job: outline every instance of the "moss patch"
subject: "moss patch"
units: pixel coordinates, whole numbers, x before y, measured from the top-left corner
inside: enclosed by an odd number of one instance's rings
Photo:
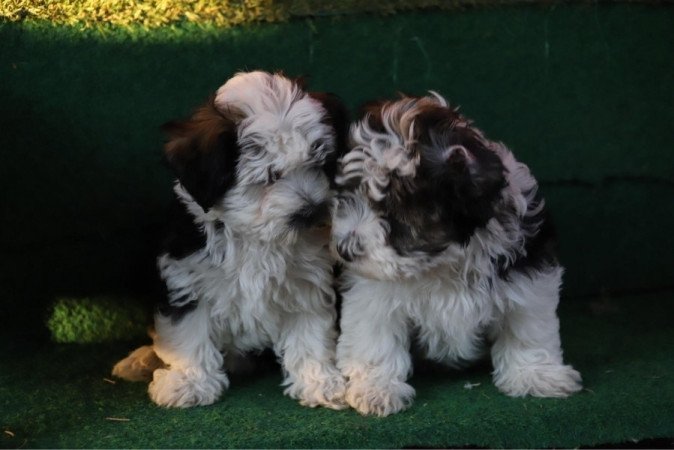
[[[420,9],[431,9],[452,10],[478,6],[520,3],[547,3],[541,0],[374,0],[367,1],[357,0],[148,0],[141,1],[128,0],[6,0],[0,3],[0,17],[12,21],[37,20],[70,25],[83,25],[87,27],[98,27],[111,25],[124,27],[137,26],[152,28],[183,23],[193,23],[208,26],[226,27],[255,22],[282,22],[294,17],[302,17],[364,13],[392,14],[401,11]]]
[[[140,337],[145,334],[147,319],[146,313],[141,307],[129,300],[110,297],[99,297],[95,298],[62,298],[57,300],[53,307],[53,311],[47,323],[53,340],[58,343],[98,343],[121,340],[128,340]]]
[[[0,15],[12,21],[31,19],[46,20],[54,23],[65,24],[83,24],[89,26],[108,24],[122,26],[139,25],[150,28],[181,22],[209,23],[219,26],[230,26],[253,21],[279,21],[285,18],[284,11],[271,0],[202,0],[198,1],[182,0],[150,0],[144,1],[122,0],[81,0],[59,1],[29,0],[9,0],[0,3]]]

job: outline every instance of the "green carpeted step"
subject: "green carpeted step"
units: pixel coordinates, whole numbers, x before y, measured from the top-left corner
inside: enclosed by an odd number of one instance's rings
[[[112,364],[132,349],[130,345],[42,345],[2,341],[0,365],[0,447],[80,447],[113,448],[290,447],[317,448],[485,446],[527,448],[572,447],[674,436],[674,354],[671,350],[674,334],[671,318],[674,313],[674,292],[617,298],[593,299],[588,305],[570,302],[561,306],[562,332],[566,360],[582,372],[586,390],[568,399],[509,398],[499,393],[490,381],[489,364],[458,372],[434,367],[419,369],[411,381],[418,394],[410,410],[385,419],[363,417],[354,412],[304,408],[282,394],[280,371],[274,370],[232,379],[231,389],[214,405],[183,410],[157,408],[149,401],[144,384],[109,380]]]

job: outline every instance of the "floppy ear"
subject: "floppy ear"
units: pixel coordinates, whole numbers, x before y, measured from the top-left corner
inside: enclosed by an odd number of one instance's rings
[[[205,211],[209,210],[226,192],[234,183],[236,178],[236,166],[239,156],[235,122],[216,109],[213,97],[206,104],[197,110],[189,120],[166,123],[162,128],[170,136],[164,148],[165,159],[184,188]]]
[[[487,143],[481,135],[470,127],[470,123],[455,111],[446,107],[434,106],[428,108],[418,115],[415,120],[416,139],[422,149],[421,164],[425,175],[438,191],[443,192],[444,210],[451,218],[460,240],[469,237],[474,227],[483,225],[494,215],[494,207],[506,182],[504,165],[498,155],[488,147]]]
[[[294,84],[302,91],[306,91],[307,85],[307,77],[306,77],[302,75],[295,77],[287,77],[282,70],[275,73],[275,74],[291,80],[293,84]]]
[[[320,92],[310,92],[308,96],[320,102],[328,114],[324,122],[328,124],[335,130],[335,143],[337,156],[341,156],[347,148],[347,138],[349,122],[349,115],[347,109],[338,95],[332,93]]]
[[[324,165],[324,169],[329,178],[332,186],[337,170],[337,160],[347,152],[348,148],[347,140],[348,136],[349,120],[349,115],[347,109],[337,94],[320,92],[310,92],[308,96],[320,102],[327,113],[324,123],[328,124],[334,131],[335,135],[335,151],[328,155]]]
[[[424,109],[415,119],[415,139],[426,151],[422,158],[422,163],[429,162],[432,170],[438,176],[453,181],[460,193],[472,197],[479,197],[501,189],[505,181],[504,174],[504,168],[500,159],[487,145],[483,138],[474,130],[470,127],[470,123],[451,108],[433,105]]]
[[[386,133],[382,118],[382,109],[385,103],[383,100],[373,100],[375,101],[370,101],[362,105],[359,109],[359,117],[366,118],[368,126],[375,131],[381,133]]]

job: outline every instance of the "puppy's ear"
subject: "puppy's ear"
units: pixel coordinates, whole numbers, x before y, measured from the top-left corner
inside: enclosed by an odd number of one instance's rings
[[[332,93],[314,92],[310,92],[310,97],[320,102],[327,113],[324,122],[330,126],[334,131],[335,135],[335,151],[328,155],[324,165],[324,169],[332,183],[335,177],[337,169],[337,161],[348,151],[348,142],[349,115],[346,107],[338,96]]]
[[[495,152],[488,148],[484,140],[472,131],[463,129],[456,132],[454,138],[450,144],[444,148],[443,153],[444,162],[448,175],[455,179],[457,187],[462,194],[475,198],[485,197],[490,198],[496,196],[506,184],[505,169],[501,160]]]
[[[498,155],[490,149],[484,138],[470,126],[470,122],[453,109],[441,106],[428,106],[415,118],[415,138],[421,150],[421,163],[430,181],[439,189],[444,191],[450,208],[454,213],[469,216],[481,222],[492,216],[492,206],[506,183],[505,176],[505,169]]]
[[[336,143],[336,152],[341,154],[346,150],[349,121],[349,115],[346,107],[337,95],[332,93],[316,92],[309,92],[310,97],[320,102],[327,113],[326,121],[335,131]]]
[[[442,151],[441,157],[446,168],[451,174],[464,174],[469,175],[479,172],[479,167],[475,157],[467,148],[459,144],[452,145]]]
[[[308,82],[307,81],[307,77],[306,77],[302,75],[292,78],[290,78],[294,85],[295,84],[301,91],[306,91],[307,86]],[[278,73],[278,74],[282,76],[285,76],[282,71]]]
[[[499,157],[478,139],[472,138],[460,138],[439,150],[441,161],[441,168],[442,174],[453,186],[455,193],[460,199],[477,204],[484,200],[491,202],[505,185],[505,169]]]
[[[236,126],[233,120],[216,109],[213,97],[205,105],[196,110],[192,117],[184,121],[176,121],[165,124],[162,128],[167,134],[169,138],[164,148],[165,159],[182,185],[200,206],[206,211],[216,203],[236,181],[236,166],[239,156],[237,141]]]
[[[360,107],[360,113],[361,117],[365,117],[367,121],[368,126],[373,130],[379,133],[386,133],[382,118],[382,109],[386,102],[379,100],[367,102]]]

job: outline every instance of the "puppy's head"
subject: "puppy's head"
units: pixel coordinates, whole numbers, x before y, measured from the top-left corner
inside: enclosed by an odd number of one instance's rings
[[[330,193],[329,173],[346,141],[346,112],[340,101],[334,95],[305,92],[301,82],[280,75],[257,71],[237,74],[218,89],[217,93],[188,120],[166,124],[165,129],[170,136],[165,148],[166,159],[179,180],[179,193],[187,202],[194,201],[210,219],[223,221],[247,234],[253,234],[262,239],[273,239],[329,219],[327,204]]]
[[[426,97],[404,97],[397,101],[372,104],[366,107],[364,117],[350,128],[351,149],[342,159],[337,181],[340,191],[334,212],[332,245],[335,251],[355,270],[372,277],[386,279],[415,276],[447,258],[449,246],[464,246],[478,227],[483,227],[495,213],[495,205],[506,182],[503,163],[484,136],[441,97],[434,94]]]

